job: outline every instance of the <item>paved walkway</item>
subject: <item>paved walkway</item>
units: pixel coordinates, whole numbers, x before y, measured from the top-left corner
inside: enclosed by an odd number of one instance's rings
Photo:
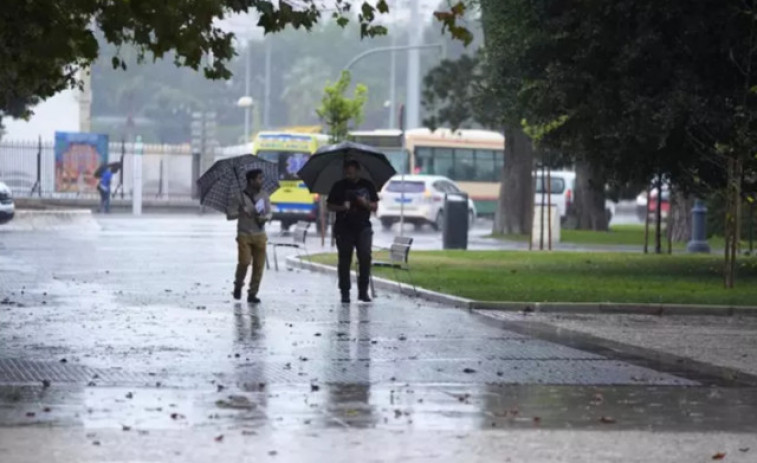
[[[440,452],[457,462],[468,448],[471,456],[487,462],[505,448],[522,457],[526,447],[548,461],[583,461],[582,447],[558,450],[572,430],[619,432],[630,439],[617,448],[609,435],[601,449],[621,457],[640,430],[681,434],[658,452],[670,452],[695,433],[718,431],[697,447],[706,460],[710,451],[754,445],[739,433],[757,431],[755,391],[682,368],[670,368],[584,344],[532,335],[469,313],[384,294],[373,305],[338,305],[335,277],[284,270],[265,274],[260,307],[232,302],[230,293],[235,254],[232,224],[211,217],[144,218],[136,220],[104,219],[100,230],[0,233],[0,346],[0,461],[206,461],[214,456],[241,459],[251,442],[260,444],[252,454],[283,461],[301,461],[307,453],[313,461],[326,461],[337,444],[339,456],[371,461],[423,460]],[[515,450],[499,442],[496,429],[516,430],[525,447]],[[471,446],[458,444],[456,435],[471,439]],[[312,433],[325,436],[323,442],[310,443]]]

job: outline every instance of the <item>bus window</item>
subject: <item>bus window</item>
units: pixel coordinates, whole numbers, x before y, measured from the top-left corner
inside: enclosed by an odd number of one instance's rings
[[[304,165],[307,161],[309,157],[309,154],[297,152],[277,151],[262,151],[257,154],[260,158],[268,161],[277,163],[278,165],[279,181],[295,181],[299,180],[297,173]]]
[[[471,181],[476,180],[476,173],[474,153],[473,149],[456,149],[454,155],[455,166],[454,164],[453,174],[449,175],[450,179],[461,181]]]
[[[267,161],[277,163],[279,162],[279,154],[281,153],[274,151],[261,151],[256,155],[260,158]]]
[[[453,175],[455,174],[454,163],[453,150],[449,148],[434,148],[433,151],[433,164],[432,162],[433,169],[430,173],[432,174],[446,176],[454,179]]]
[[[475,169],[476,171],[474,180],[485,182],[493,182],[497,178],[495,170],[496,170],[493,151],[488,150],[476,150]]]
[[[415,149],[415,162],[416,174],[434,174],[434,166],[431,148],[419,148],[421,147]]]
[[[500,151],[494,151],[495,163],[496,177],[495,176],[496,181],[499,181],[502,171],[504,167],[504,152]]]

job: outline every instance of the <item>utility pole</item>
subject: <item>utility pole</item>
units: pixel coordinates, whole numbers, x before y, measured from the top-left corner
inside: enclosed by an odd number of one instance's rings
[[[91,69],[81,69],[82,90],[79,93],[79,132],[86,133],[91,132],[91,109],[92,99],[91,76]]]
[[[396,71],[397,63],[396,48],[398,44],[398,36],[395,28],[390,29],[395,32],[392,33],[391,42],[392,48],[390,58],[390,72],[389,109],[389,121],[388,128],[392,130],[395,126],[396,108]],[[391,8],[393,13],[396,2],[393,2]],[[396,17],[392,12],[392,18]]]
[[[412,129],[420,127],[420,58],[419,47],[422,41],[422,35],[423,27],[421,26],[420,11],[420,2],[416,0],[410,2],[411,13],[408,31],[409,36],[408,47],[408,54],[406,102],[407,110],[406,129]]]
[[[272,40],[270,37],[265,39],[265,57],[264,82],[263,125],[263,129],[270,129],[270,105],[271,83],[271,66]]]
[[[245,91],[244,95],[246,98],[250,96],[251,52],[251,44],[248,40],[246,50],[245,75]],[[250,128],[251,106],[246,106],[244,109],[244,143],[246,144],[250,142]]]

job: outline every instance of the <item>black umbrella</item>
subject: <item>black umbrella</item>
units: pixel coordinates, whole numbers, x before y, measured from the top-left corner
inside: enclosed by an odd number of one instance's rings
[[[270,195],[279,188],[278,177],[278,165],[249,154],[240,156],[218,160],[197,181],[201,204],[212,208],[224,213],[235,212],[229,210],[239,199],[246,185],[246,173],[257,168],[263,171],[264,179],[263,190]]]
[[[312,156],[298,173],[299,178],[307,185],[311,192],[324,195],[328,194],[335,183],[344,178],[344,163],[348,160],[355,160],[362,166],[361,176],[374,184],[379,191],[387,181],[397,173],[383,153],[372,147],[366,145],[350,142],[343,142],[337,144],[322,147]]]

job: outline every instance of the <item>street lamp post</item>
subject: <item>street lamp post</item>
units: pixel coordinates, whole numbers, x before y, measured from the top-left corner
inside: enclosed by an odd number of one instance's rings
[[[250,142],[250,126],[251,110],[254,105],[254,101],[252,97],[246,95],[240,98],[237,102],[237,106],[244,109],[245,113],[244,132],[244,143],[246,144]]]
[[[406,45],[396,46],[388,46],[376,47],[365,51],[353,57],[343,68],[343,70],[348,71],[358,62],[368,56],[378,53],[396,51],[403,51],[417,49],[424,49],[439,48],[443,53],[445,49],[445,43],[434,43],[432,44]]]
[[[386,52],[407,51],[415,51],[425,49],[438,48],[441,52],[443,58],[446,52],[444,42],[439,43],[425,44],[415,44],[398,46],[394,45],[373,48],[365,51],[353,57],[343,68],[344,71],[348,71],[358,62],[365,58],[374,54]],[[408,113],[414,118],[409,120],[408,128],[414,128],[417,124],[417,116],[420,104],[418,91],[408,91],[408,97],[406,103],[409,108]],[[395,77],[394,79],[395,62],[393,58],[391,65],[391,69],[392,77],[390,81],[390,106],[393,114],[395,95]],[[407,72],[417,74],[420,68],[414,67]],[[417,84],[419,78],[417,75],[412,79],[413,85]]]

